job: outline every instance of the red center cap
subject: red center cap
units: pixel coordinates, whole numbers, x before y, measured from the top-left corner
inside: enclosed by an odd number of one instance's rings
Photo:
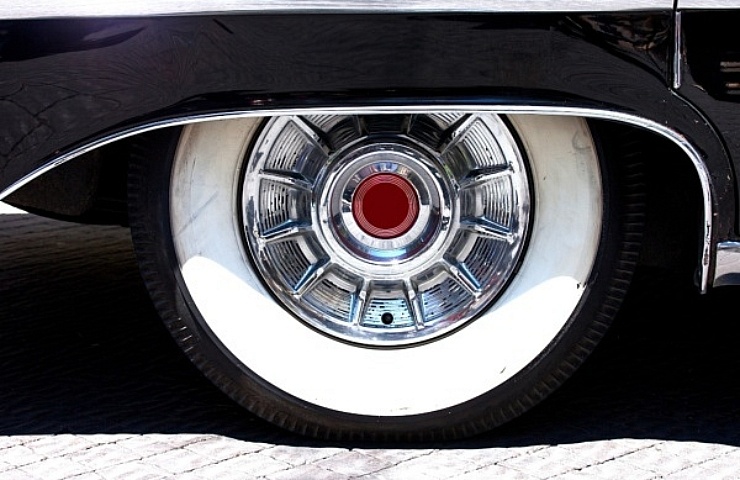
[[[419,210],[419,202],[416,192],[410,183],[398,175],[385,173],[380,173],[367,178],[360,183],[354,194],[352,202],[352,209],[355,220],[362,230],[375,237],[383,239],[389,239],[401,236],[411,228],[417,219]]]

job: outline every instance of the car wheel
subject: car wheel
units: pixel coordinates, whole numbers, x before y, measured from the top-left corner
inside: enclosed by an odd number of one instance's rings
[[[623,194],[630,184],[599,152],[588,122],[578,117],[454,112],[433,112],[420,114],[297,115],[210,121],[158,133],[143,144],[132,166],[130,204],[134,243],[145,280],[162,318],[182,348],[207,377],[244,407],[275,424],[303,434],[333,439],[423,440],[458,438],[485,431],[521,414],[559,386],[587,356],[606,329],[625,292],[636,258],[639,205]]]

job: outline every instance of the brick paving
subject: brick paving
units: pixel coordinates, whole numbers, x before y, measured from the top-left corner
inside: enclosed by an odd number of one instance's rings
[[[587,479],[740,479],[740,323],[736,319],[738,288],[719,289],[702,298],[689,286],[679,284],[666,272],[641,272],[614,329],[584,368],[549,400],[520,419],[486,435],[459,442],[428,445],[373,445],[318,442],[283,432],[241,410],[199,375],[171,342],[151,306],[136,269],[126,228],[87,226],[49,220],[19,212],[0,204],[0,478],[57,480],[128,479],[356,479]]]

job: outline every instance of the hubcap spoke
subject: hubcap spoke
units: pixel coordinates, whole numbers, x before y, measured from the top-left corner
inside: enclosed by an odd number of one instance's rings
[[[294,297],[299,300],[322,280],[328,272],[330,265],[330,261],[327,259],[322,259],[310,266],[295,286],[293,293]]]
[[[353,117],[356,131],[358,135],[363,136],[367,134],[367,127],[365,123],[364,118],[358,115]]]
[[[260,178],[284,185],[309,192],[312,192],[313,184],[301,174],[290,171],[265,169],[260,171],[259,174]]]
[[[466,133],[476,120],[476,115],[468,115],[462,117],[448,128],[442,135],[442,143],[440,151],[440,156],[443,156],[451,150],[464,138]]]
[[[308,135],[314,145],[324,151],[328,155],[329,152],[335,149],[335,147],[329,135],[316,125],[304,117],[300,116],[298,117],[294,117],[294,123]]]
[[[481,293],[481,286],[479,282],[469,270],[465,264],[460,262],[453,258],[446,256],[443,261],[443,265],[445,269],[455,281],[472,295],[477,298]]]
[[[514,239],[512,231],[508,228],[488,219],[480,217],[468,217],[461,220],[460,224],[463,229],[471,231],[481,236],[505,241],[511,243]]]
[[[354,328],[361,324],[362,320],[365,316],[366,308],[370,293],[371,285],[369,281],[365,280],[358,288],[354,294],[352,299],[351,320],[351,324]]]
[[[500,165],[484,168],[477,169],[473,170],[459,182],[459,187],[462,189],[472,188],[484,184],[501,177],[512,174],[511,166],[507,165]]]
[[[324,154],[328,156],[330,148],[326,143],[327,138],[323,131],[322,131],[313,124],[302,117],[298,116],[295,116],[290,119],[304,134],[307,139],[318,149],[324,152]]]
[[[412,131],[414,127],[414,122],[417,116],[415,115],[407,115],[404,119],[401,132],[402,133],[406,135],[409,135]]]
[[[260,239],[263,244],[273,243],[300,236],[312,231],[312,228],[310,224],[291,220],[266,231],[261,235]]]
[[[406,280],[404,283],[404,291],[407,302],[410,307],[414,320],[417,331],[425,327],[423,311],[418,291],[410,280]]]

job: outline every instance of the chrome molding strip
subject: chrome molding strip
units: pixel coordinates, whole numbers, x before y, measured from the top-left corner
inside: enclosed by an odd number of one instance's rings
[[[105,0],[30,0],[23,2],[16,0],[0,1],[0,19],[135,16],[231,13],[355,13],[434,12],[438,13],[471,12],[587,12],[665,10],[673,10],[673,0],[554,0],[401,0],[397,1],[381,0],[193,0],[127,0],[123,1]]]
[[[677,7],[679,10],[694,9],[740,9],[740,2],[737,0],[677,0]]]
[[[103,138],[60,156],[16,182],[0,193],[0,201],[32,180],[41,176],[56,167],[93,150],[116,141],[146,132],[168,127],[179,126],[195,122],[225,120],[246,117],[289,115],[324,114],[338,114],[409,113],[433,111],[438,112],[481,112],[503,114],[529,114],[575,116],[617,121],[641,127],[661,135],[671,140],[685,152],[693,164],[698,176],[703,194],[703,208],[704,222],[702,240],[702,253],[700,261],[700,286],[702,293],[707,290],[709,283],[709,270],[711,262],[712,244],[713,192],[709,173],[699,152],[685,136],[657,122],[633,115],[619,112],[584,108],[524,106],[482,106],[466,105],[435,106],[398,106],[355,108],[347,107],[237,111],[215,114],[202,114],[155,122],[131,128]]]
[[[715,271],[713,282],[713,286],[740,285],[740,242],[722,242],[717,245]]]
[[[683,49],[682,14],[681,10],[675,13],[674,41],[673,62],[673,86],[674,90],[678,90],[682,84],[682,68],[683,54],[682,47]]]

